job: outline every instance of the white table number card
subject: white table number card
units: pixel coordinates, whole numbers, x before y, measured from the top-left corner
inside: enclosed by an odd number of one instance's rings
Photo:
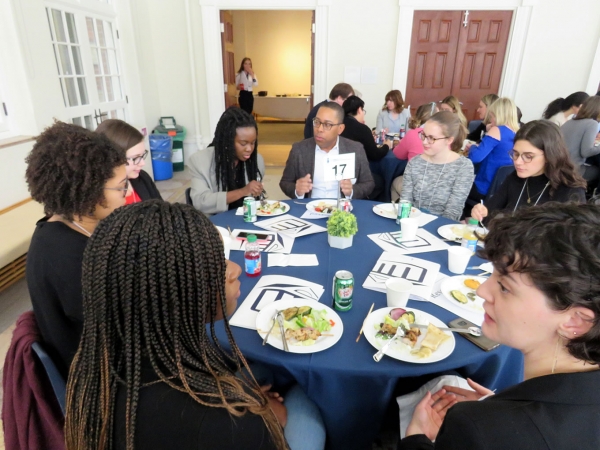
[[[333,181],[338,181],[348,179],[355,179],[355,153],[348,153],[346,154],[341,154],[328,157],[326,161],[324,178],[326,182]]]

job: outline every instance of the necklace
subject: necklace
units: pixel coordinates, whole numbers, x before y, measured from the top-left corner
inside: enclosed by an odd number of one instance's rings
[[[446,165],[448,161],[446,161],[443,166],[439,176],[433,188],[433,190],[431,196],[430,201],[427,208],[429,211],[433,199],[435,195],[435,191],[443,173]],[[421,189],[419,193],[419,203],[418,208],[421,209],[421,199],[424,188],[424,182],[429,162],[430,161],[426,160],[426,165],[425,169],[421,183]]]
[[[87,236],[91,237],[91,233],[82,226],[76,222],[74,221],[70,221],[71,225],[72,224],[84,232]]]
[[[528,179],[527,179],[524,184],[521,191],[516,204],[513,210],[513,212],[515,212],[519,204],[523,194],[526,188],[527,188],[528,194],[528,198],[527,203],[530,204],[531,200],[530,195],[529,197],[528,183]],[[537,205],[541,197],[550,183],[549,181],[545,186],[543,190],[542,190],[533,206]]]

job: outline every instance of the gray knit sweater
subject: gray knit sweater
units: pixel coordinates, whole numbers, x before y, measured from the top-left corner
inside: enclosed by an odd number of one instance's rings
[[[463,210],[465,202],[470,191],[475,177],[473,164],[470,160],[462,156],[453,162],[445,164],[436,164],[427,162],[419,155],[409,161],[404,173],[401,200],[410,200],[415,207],[428,210],[431,214],[440,215],[453,220],[459,220]]]
[[[561,130],[568,148],[572,161],[583,175],[585,169],[584,165],[586,158],[593,156],[600,153],[600,146],[594,146],[594,142],[598,131],[598,122],[593,119],[571,119],[562,126]]]

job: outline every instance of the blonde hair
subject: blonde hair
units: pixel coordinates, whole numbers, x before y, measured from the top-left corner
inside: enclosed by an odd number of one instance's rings
[[[489,122],[489,120],[487,108],[489,108],[493,102],[494,102],[499,99],[499,96],[495,94],[491,93],[492,94],[488,94],[484,95],[481,99],[481,101],[485,106],[486,104],[486,114],[484,118],[483,119],[483,123],[487,125]]]
[[[463,112],[462,113],[462,108],[460,103],[458,99],[454,96],[448,96],[441,101],[442,104],[446,104],[451,107],[453,111],[458,117],[463,125],[463,126],[467,127],[468,123],[466,118]]]
[[[417,110],[415,116],[411,117],[408,122],[409,129],[416,129],[430,119],[432,115],[436,113],[438,108],[434,101],[420,106]]]
[[[510,98],[502,97],[492,103],[488,109],[488,114],[494,114],[496,121],[496,126],[504,125],[516,132],[519,128],[516,105]]]

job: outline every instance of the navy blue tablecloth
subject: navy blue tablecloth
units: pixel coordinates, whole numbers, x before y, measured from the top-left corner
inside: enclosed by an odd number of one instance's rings
[[[369,449],[377,434],[398,383],[413,377],[456,371],[466,377],[470,377],[490,389],[503,389],[521,381],[523,373],[521,352],[503,346],[486,353],[459,335],[456,336],[456,348],[448,358],[432,364],[412,364],[385,357],[377,364],[372,357],[376,350],[364,337],[355,342],[364,319],[373,301],[375,310],[386,306],[386,294],[361,288],[369,272],[383,251],[366,235],[399,229],[395,221],[378,216],[371,211],[376,202],[356,200],[353,203],[359,230],[350,249],[340,250],[329,247],[326,232],[295,239],[293,253],[315,253],[319,261],[319,267],[267,267],[267,255],[263,255],[263,275],[279,274],[302,278],[322,285],[326,289],[320,301],[331,306],[331,289],[333,276],[337,270],[348,270],[353,273],[355,280],[353,309],[339,313],[344,325],[344,334],[336,345],[324,351],[307,355],[286,353],[270,346],[261,346],[262,340],[256,331],[236,327],[232,327],[235,339],[245,358],[265,364],[277,374],[295,379],[320,409],[326,425],[329,449]],[[225,227],[251,229],[255,226],[243,222],[243,217],[234,215],[234,210],[210,218],[216,224]],[[448,323],[457,316],[429,302],[409,301],[408,306],[425,311]],[[443,273],[452,275],[447,271],[447,251],[413,255],[420,258],[439,263]],[[259,280],[242,275],[240,303]],[[450,223],[448,219],[438,218],[423,228],[435,234],[438,227]],[[306,211],[305,206],[288,200],[292,215],[299,217]],[[231,260],[243,266],[243,252],[231,251]],[[218,326],[218,336],[226,341],[223,326]],[[484,261],[474,256],[469,265],[476,265]],[[315,222],[325,227],[326,220],[322,219]]]
[[[393,151],[389,151],[385,157],[378,161],[373,161],[369,162],[371,172],[382,176],[384,180],[384,192],[377,198],[385,202],[391,201],[391,194],[390,190],[394,179],[399,176],[403,175],[405,169],[408,161],[399,159],[393,154]]]

